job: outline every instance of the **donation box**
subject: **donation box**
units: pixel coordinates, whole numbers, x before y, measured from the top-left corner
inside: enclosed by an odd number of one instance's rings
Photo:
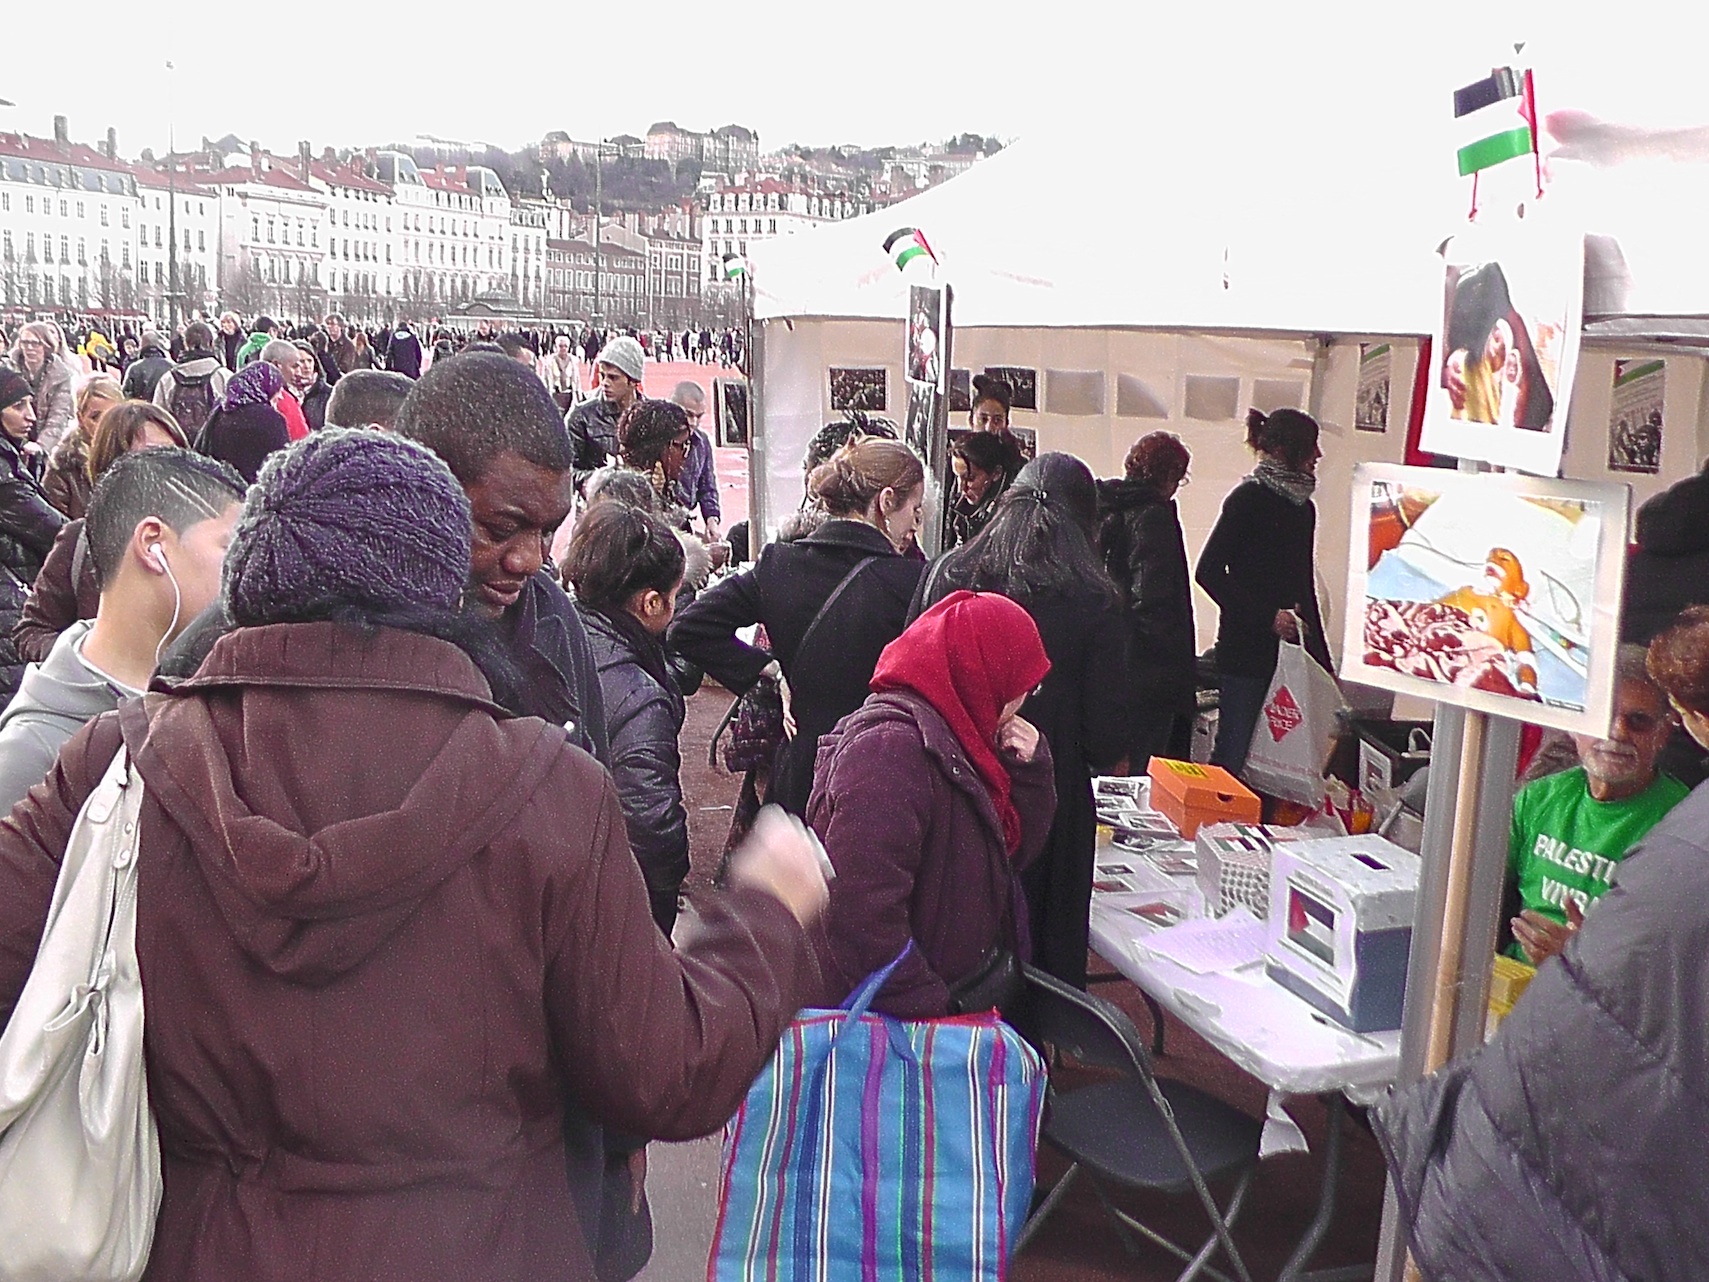
[[[1148,771],[1152,781],[1150,806],[1171,820],[1183,838],[1192,840],[1200,826],[1211,823],[1234,822],[1258,823],[1262,806],[1258,797],[1223,768],[1157,757],[1152,757]]]
[[[1355,1033],[1395,1029],[1401,1024],[1420,863],[1418,856],[1375,835],[1279,843],[1272,852],[1266,969],[1270,978]]]

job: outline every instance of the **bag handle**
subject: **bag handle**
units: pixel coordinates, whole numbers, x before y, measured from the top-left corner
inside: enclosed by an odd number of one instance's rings
[[[895,958],[887,964],[867,977],[838,1008],[848,1013],[847,1023],[853,1024],[866,1015],[871,1004],[896,969],[914,948],[914,941],[910,938]]]

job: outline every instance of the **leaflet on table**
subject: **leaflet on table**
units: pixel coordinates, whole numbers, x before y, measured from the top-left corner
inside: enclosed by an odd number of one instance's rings
[[[1177,835],[1164,836],[1143,834],[1123,829],[1116,831],[1111,848],[1121,854],[1145,859],[1167,875],[1174,876],[1190,876],[1196,874],[1197,862],[1194,846]]]
[[[1187,921],[1147,936],[1139,944],[1151,953],[1196,974],[1218,974],[1256,963],[1262,959],[1266,940],[1265,924],[1245,908],[1236,908],[1220,919],[1203,918]]]

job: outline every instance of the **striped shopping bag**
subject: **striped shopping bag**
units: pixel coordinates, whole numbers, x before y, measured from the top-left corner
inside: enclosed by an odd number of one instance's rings
[[[1036,1052],[994,1012],[929,1021],[903,1021],[866,1012],[897,962],[872,975],[838,1010],[805,1010],[792,1025],[725,1132],[718,1220],[708,1266],[709,1282],[959,1282],[1005,1278],[1008,1252],[1029,1211],[1046,1069]]]

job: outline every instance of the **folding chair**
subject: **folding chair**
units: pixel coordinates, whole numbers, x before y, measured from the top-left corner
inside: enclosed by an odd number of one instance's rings
[[[1025,968],[1026,988],[1012,1015],[1024,1035],[1084,1064],[1118,1070],[1123,1076],[1061,1092],[1050,1090],[1042,1137],[1073,1162],[1031,1215],[1014,1247],[1017,1254],[1061,1201],[1078,1175],[1084,1172],[1130,1253],[1137,1253],[1134,1232],[1187,1263],[1176,1282],[1189,1282],[1203,1272],[1223,1282],[1229,1278],[1208,1264],[1220,1246],[1241,1282],[1252,1280],[1230,1234],[1258,1162],[1261,1124],[1233,1107],[1182,1082],[1156,1078],[1142,1038],[1129,1017],[1107,1000],[1079,991],[1030,966]],[[1106,1184],[1178,1194],[1193,1190],[1211,1222],[1213,1231],[1196,1253],[1187,1251],[1112,1204]],[[1233,1174],[1238,1177],[1225,1209],[1219,1209],[1207,1183]]]

